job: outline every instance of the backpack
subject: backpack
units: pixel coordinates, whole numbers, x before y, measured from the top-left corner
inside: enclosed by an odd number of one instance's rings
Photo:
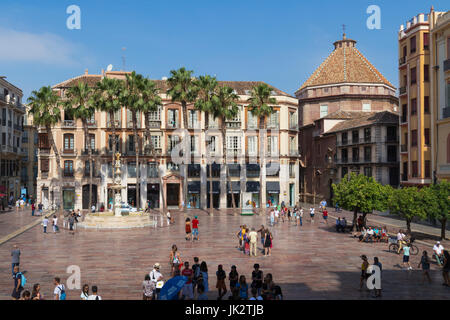
[[[60,289],[60,300],[66,300],[66,295],[64,285],[60,285],[58,288]]]
[[[21,282],[20,286],[23,287],[24,287],[27,281],[26,277],[20,272],[16,274],[21,276],[20,280],[21,278]]]

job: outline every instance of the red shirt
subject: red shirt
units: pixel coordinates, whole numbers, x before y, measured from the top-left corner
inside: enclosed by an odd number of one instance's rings
[[[197,229],[198,227],[199,221],[197,219],[193,219],[195,220],[192,220],[192,225],[193,229]]]
[[[191,279],[193,274],[193,270],[191,269],[187,269],[185,268],[182,272],[181,274],[184,276],[188,277],[188,282],[187,280],[186,284],[190,284],[192,281]]]
[[[323,210],[323,215],[324,217],[328,216],[328,212],[325,210],[324,212]]]

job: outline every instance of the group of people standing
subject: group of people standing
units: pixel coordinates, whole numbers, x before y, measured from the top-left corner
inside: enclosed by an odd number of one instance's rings
[[[260,234],[260,238],[262,249],[263,256],[270,256],[273,245],[273,235],[268,228],[263,225],[257,230],[254,228],[249,229],[246,225],[241,225],[239,231],[235,234],[239,241],[237,248],[242,251],[246,255],[253,256],[257,257],[257,251],[258,233]]]

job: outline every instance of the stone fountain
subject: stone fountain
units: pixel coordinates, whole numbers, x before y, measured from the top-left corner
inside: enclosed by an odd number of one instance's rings
[[[125,187],[122,186],[122,182],[120,153],[116,153],[115,156],[114,175],[113,184],[111,187],[114,193],[114,207],[113,212],[105,212],[91,213],[86,216],[83,222],[79,223],[79,227],[91,229],[124,229],[148,227],[156,227],[157,223],[157,219],[152,219],[151,215],[141,212],[131,212],[126,215],[122,215],[122,206],[121,208],[122,199],[121,192]]]

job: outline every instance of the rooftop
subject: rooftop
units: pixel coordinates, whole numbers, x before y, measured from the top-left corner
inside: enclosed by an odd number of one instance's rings
[[[355,128],[363,127],[376,124],[398,124],[399,118],[398,114],[394,113],[390,111],[384,111],[380,112],[348,112],[352,118],[341,122],[335,125],[334,127],[327,131],[327,134],[343,131],[349,130]]]

